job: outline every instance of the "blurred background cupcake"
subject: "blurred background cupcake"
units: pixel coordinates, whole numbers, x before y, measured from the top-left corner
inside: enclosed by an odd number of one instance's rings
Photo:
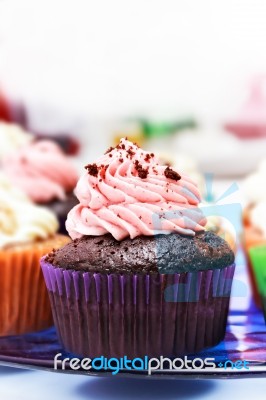
[[[56,214],[59,221],[59,231],[65,234],[65,221],[69,210],[78,202],[73,192],[77,182],[78,176],[75,166],[56,143],[46,140],[41,140],[27,145],[6,155],[1,163],[4,171],[14,185],[26,193],[29,198],[36,204],[44,205]]]
[[[244,230],[244,244],[248,261],[250,278],[252,285],[255,300],[257,305],[261,308],[261,301],[260,297],[264,291],[265,282],[263,277],[266,273],[266,159],[259,164],[256,172],[253,173],[248,176],[243,185],[247,200],[247,204],[244,210],[243,220]]]
[[[39,258],[54,248],[58,248],[69,242],[69,237],[57,234],[58,223],[54,214],[46,208],[34,205],[25,194],[13,187],[4,175],[0,173],[0,267],[1,271],[0,290],[0,335],[8,335],[19,334],[43,329],[52,325],[52,320],[50,307],[39,265]]]
[[[33,136],[29,133],[22,129],[19,125],[11,123],[3,122],[0,121],[0,164],[1,166],[1,161],[6,155],[23,146],[28,144],[33,141]]]

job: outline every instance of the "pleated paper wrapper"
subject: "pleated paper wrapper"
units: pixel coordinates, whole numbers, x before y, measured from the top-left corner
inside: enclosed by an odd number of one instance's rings
[[[224,338],[235,264],[222,269],[197,272],[165,275],[160,273],[140,274],[125,274],[113,273],[109,274],[74,271],[55,267],[48,263],[43,258],[41,264],[51,303],[55,325],[61,342],[66,351],[79,356],[93,358],[102,356],[109,357],[142,357],[146,355],[150,357],[163,356],[172,357],[200,351],[204,348],[214,346]]]
[[[54,239],[45,240],[30,244],[15,246],[6,250],[4,249],[0,250],[0,336],[21,334],[41,330],[53,325],[52,313],[48,294],[40,267],[40,258],[54,248],[58,248],[67,243],[69,239],[61,235],[56,235]]]

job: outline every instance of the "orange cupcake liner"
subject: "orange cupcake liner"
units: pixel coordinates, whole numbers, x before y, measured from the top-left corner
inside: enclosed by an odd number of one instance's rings
[[[29,244],[13,246],[0,250],[0,336],[21,334],[47,328],[53,324],[52,315],[48,296],[40,266],[40,258],[49,252],[54,248],[58,248],[69,242],[69,238],[62,235],[57,235],[52,238]]]

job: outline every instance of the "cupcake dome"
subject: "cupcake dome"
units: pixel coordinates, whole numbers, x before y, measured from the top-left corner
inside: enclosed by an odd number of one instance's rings
[[[142,274],[151,273],[155,273],[168,274],[199,271],[210,269],[217,269],[222,268],[226,265],[231,265],[234,261],[234,257],[232,251],[223,239],[211,232],[206,231],[199,233],[193,237],[176,234],[149,236],[139,236],[133,239],[128,238],[118,241],[109,234],[101,236],[101,239],[95,236],[84,236],[80,239],[76,239],[68,245],[47,257],[47,261],[57,267],[86,272],[99,272],[107,274],[112,273],[138,273]]]

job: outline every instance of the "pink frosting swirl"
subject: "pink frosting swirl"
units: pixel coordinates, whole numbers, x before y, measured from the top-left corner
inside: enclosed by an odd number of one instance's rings
[[[121,240],[129,236],[131,239],[141,235],[169,234],[175,232],[193,236],[198,231],[202,231],[206,222],[201,210],[197,207],[200,201],[200,195],[196,185],[191,179],[184,175],[180,177],[178,173],[165,166],[160,166],[157,159],[154,155],[143,150],[125,139],[121,139],[120,143],[116,148],[112,149],[96,162],[85,167],[87,171],[80,179],[76,188],[76,195],[80,203],[69,212],[66,223],[66,227],[72,239],[78,238],[84,235],[91,235],[96,236],[111,233],[116,240]]]
[[[22,190],[36,203],[46,203],[55,199],[64,200],[67,193],[71,192],[75,188],[78,178],[76,169],[62,151],[58,145],[51,141],[45,140],[36,142],[23,147],[19,150],[7,156],[3,161],[3,168],[6,173],[14,184]]]

